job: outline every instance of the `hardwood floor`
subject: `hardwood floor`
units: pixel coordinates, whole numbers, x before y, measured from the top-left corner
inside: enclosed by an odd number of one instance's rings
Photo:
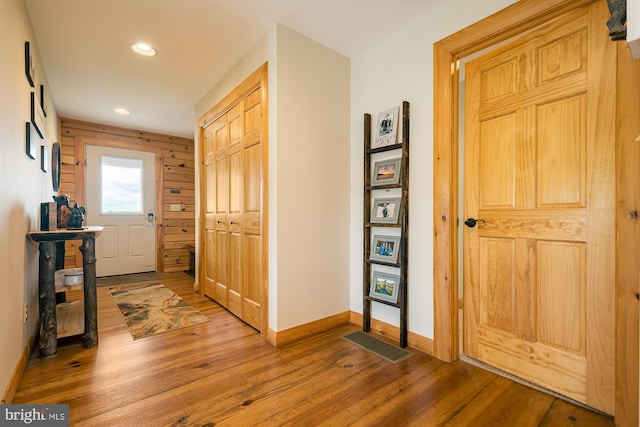
[[[212,301],[193,292],[191,277],[183,273],[161,274],[161,281],[210,318],[210,322],[133,341],[106,287],[98,287],[99,346],[92,349],[83,348],[78,339],[61,340],[58,356],[40,360],[36,351],[32,356],[12,403],[70,404],[70,426],[277,426],[281,425],[300,426],[403,426],[408,425],[431,426],[493,425],[498,426],[613,426],[611,419],[463,362],[447,364],[417,351],[406,360],[393,365],[339,337],[359,328],[351,324],[304,340],[278,350],[261,339],[258,333]]]

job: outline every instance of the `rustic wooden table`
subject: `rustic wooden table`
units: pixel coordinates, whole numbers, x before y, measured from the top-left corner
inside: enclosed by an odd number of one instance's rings
[[[41,359],[57,355],[57,328],[55,291],[56,247],[55,243],[68,240],[84,240],[80,249],[83,259],[84,291],[84,324],[83,343],[84,347],[90,348],[98,345],[97,318],[96,278],[95,253],[95,239],[104,231],[102,226],[88,226],[81,229],[65,229],[50,231],[37,231],[29,232],[28,236],[33,240],[39,243],[39,293],[40,333],[39,346]]]

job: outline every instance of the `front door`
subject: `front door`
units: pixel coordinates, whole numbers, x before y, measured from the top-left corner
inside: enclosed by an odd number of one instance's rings
[[[573,12],[466,64],[465,83],[464,219],[475,218],[464,226],[464,354],[608,413],[614,413],[615,177],[614,172],[615,62],[607,52],[616,47],[608,40],[604,19],[605,2],[599,2]]]
[[[101,238],[96,240],[96,269],[98,277],[152,271],[156,271],[155,176],[155,153],[130,150],[108,147],[86,145],[86,187],[87,223],[104,227]]]

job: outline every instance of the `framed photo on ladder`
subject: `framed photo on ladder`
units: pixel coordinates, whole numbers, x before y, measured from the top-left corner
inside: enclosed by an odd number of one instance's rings
[[[401,197],[390,197],[386,198],[377,198],[373,200],[371,208],[370,223],[380,223],[397,224],[399,217]]]
[[[391,302],[397,304],[399,291],[400,276],[376,271],[373,270],[369,296],[375,298]]]
[[[375,162],[373,167],[371,183],[372,186],[379,186],[389,184],[398,184],[400,179],[400,164],[401,158],[397,158],[395,159],[384,160]]]
[[[375,128],[375,137],[373,140],[373,144],[372,148],[378,148],[396,144],[397,138],[397,134],[399,107],[395,106],[378,114],[378,117]]]

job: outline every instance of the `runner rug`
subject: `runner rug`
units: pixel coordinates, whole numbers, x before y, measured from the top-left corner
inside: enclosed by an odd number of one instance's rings
[[[115,303],[119,309],[128,328],[134,340],[165,332],[198,324],[208,322],[209,318],[200,312],[172,291],[159,283],[145,283],[133,285],[110,287],[109,290]]]

